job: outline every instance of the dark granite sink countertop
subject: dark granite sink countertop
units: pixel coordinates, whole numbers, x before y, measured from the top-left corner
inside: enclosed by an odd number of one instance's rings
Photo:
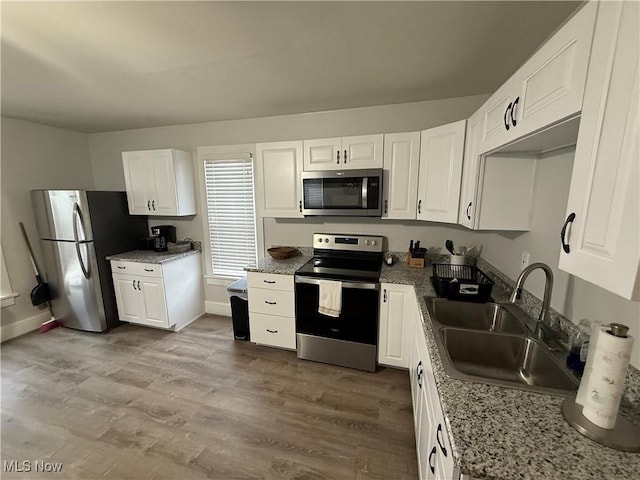
[[[456,464],[462,474],[484,479],[554,479],[596,480],[637,478],[640,472],[640,454],[620,452],[603,446],[581,435],[563,419],[560,409],[563,397],[554,396],[453,379],[445,373],[435,341],[434,333],[423,296],[436,296],[430,280],[431,270],[430,265],[423,269],[410,268],[406,263],[400,262],[392,266],[383,265],[380,282],[414,285],[437,387]],[[506,298],[506,292],[495,288],[494,297],[500,300]]]

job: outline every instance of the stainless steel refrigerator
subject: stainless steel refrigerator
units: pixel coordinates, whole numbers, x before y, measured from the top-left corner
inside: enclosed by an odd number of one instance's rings
[[[136,249],[139,239],[148,236],[147,216],[129,216],[125,192],[62,190],[33,190],[31,194],[43,256],[46,275],[54,296],[52,303],[55,315],[65,327],[94,332],[102,332],[120,324],[116,304],[110,262],[104,260],[106,256]]]

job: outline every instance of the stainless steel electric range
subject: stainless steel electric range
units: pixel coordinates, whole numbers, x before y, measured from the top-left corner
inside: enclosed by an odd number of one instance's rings
[[[296,271],[295,278],[297,350],[298,358],[312,360],[370,371],[376,370],[380,285],[379,281],[382,262],[382,236],[373,236],[334,234],[313,234],[314,257]],[[320,286],[323,281],[340,282],[341,304],[339,316],[329,316],[319,312]]]

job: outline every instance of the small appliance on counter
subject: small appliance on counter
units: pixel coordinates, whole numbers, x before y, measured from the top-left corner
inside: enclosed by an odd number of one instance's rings
[[[153,240],[153,250],[158,252],[162,252],[167,251],[167,246],[168,242],[176,243],[176,228],[171,225],[160,225],[151,227],[151,232]]]

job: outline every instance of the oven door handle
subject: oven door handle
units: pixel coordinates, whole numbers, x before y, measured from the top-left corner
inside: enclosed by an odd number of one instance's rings
[[[344,288],[350,289],[373,290],[380,290],[380,283],[356,282],[341,281],[343,289]],[[314,285],[320,285],[321,280],[314,278],[295,276],[295,283],[309,284]],[[331,280],[334,281],[339,281],[341,280]]]

